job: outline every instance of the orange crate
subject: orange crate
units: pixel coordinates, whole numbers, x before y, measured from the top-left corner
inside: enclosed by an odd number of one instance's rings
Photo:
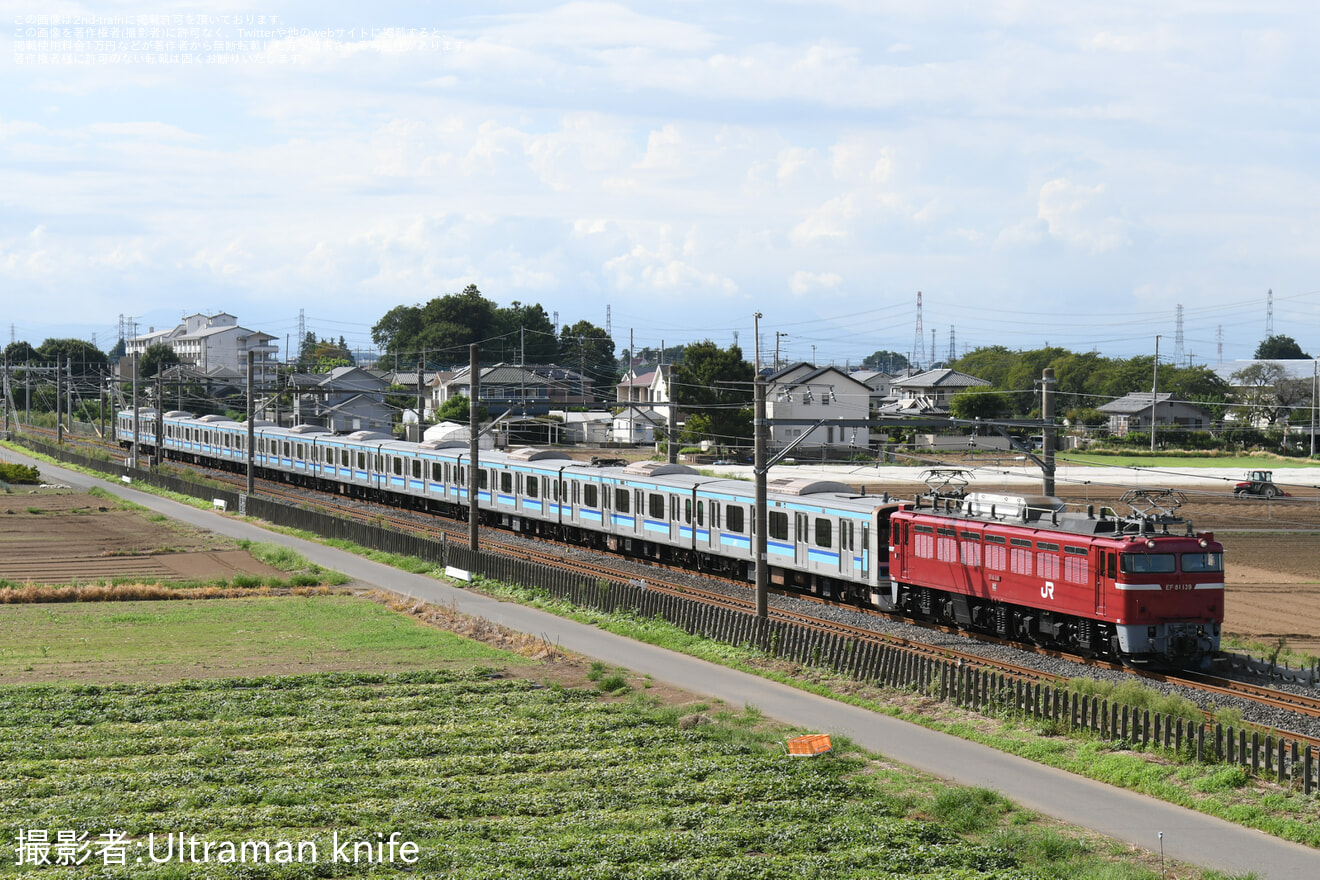
[[[786,744],[789,756],[814,757],[826,753],[832,750],[831,736],[825,734],[802,735],[788,740]]]

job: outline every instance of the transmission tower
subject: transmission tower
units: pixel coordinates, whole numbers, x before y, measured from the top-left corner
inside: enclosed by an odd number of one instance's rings
[[[948,354],[946,359],[949,363],[956,359],[956,329],[954,325],[950,325],[949,338]]]
[[[305,314],[303,309],[300,309],[299,313],[298,334],[298,345],[300,352],[305,344],[306,334]]]
[[[1266,332],[1266,338],[1273,337],[1273,304],[1272,289],[1267,290]]]
[[[1223,362],[1223,329],[1222,324],[1217,327],[1217,363],[1222,364]]]
[[[912,357],[914,362],[911,366],[915,368],[926,360],[926,354],[922,316],[922,293],[918,290],[916,304],[916,317],[914,343],[912,351]]]
[[[606,309],[605,324],[606,336],[612,338],[611,311],[610,305],[607,303]]]
[[[1176,306],[1176,322],[1175,345],[1173,360],[1174,364],[1181,365],[1184,358],[1184,341],[1183,318],[1184,312],[1182,303]]]

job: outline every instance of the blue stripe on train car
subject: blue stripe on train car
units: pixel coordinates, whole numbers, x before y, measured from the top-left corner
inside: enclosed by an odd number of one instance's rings
[[[524,499],[523,504],[524,508],[540,511],[543,509],[543,505],[541,501],[532,499]]]
[[[369,477],[368,473],[364,471],[354,471],[353,474],[354,478],[360,480],[367,480]]]
[[[433,493],[438,493],[442,494],[445,492],[445,488],[444,484],[432,482],[427,484],[427,490]]]
[[[400,477],[392,476],[389,479],[389,483],[392,485],[396,485],[402,487],[406,485],[404,478]]]
[[[584,508],[579,511],[579,516],[584,519],[588,519],[598,521],[598,522],[602,520],[602,516],[601,512]]]
[[[491,498],[491,494],[489,490],[478,490],[478,503],[483,501],[490,502]]]
[[[658,532],[666,535],[670,533],[670,529],[667,522],[656,521],[648,519],[644,519],[644,531]]]
[[[408,487],[413,490],[424,490],[425,486],[424,482],[420,480],[409,480]]]
[[[751,544],[750,538],[740,535],[732,535],[725,533],[720,533],[720,544],[736,547],[742,549],[751,549]]]
[[[611,519],[614,524],[629,527],[635,527],[636,521],[635,517],[628,515],[612,514]]]
[[[502,504],[512,506],[516,505],[516,498],[512,495],[499,494],[497,497],[498,504]]]
[[[767,552],[770,554],[792,557],[796,554],[793,545],[787,543],[772,541],[767,541]]]
[[[808,552],[808,561],[831,564],[837,564],[839,561],[839,553],[827,551],[812,548]]]

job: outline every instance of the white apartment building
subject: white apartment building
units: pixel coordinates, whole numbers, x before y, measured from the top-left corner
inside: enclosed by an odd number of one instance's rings
[[[256,352],[255,363],[258,370],[265,366],[275,366],[279,347],[273,343],[276,338],[268,334],[239,327],[235,316],[222,312],[211,316],[196,314],[186,317],[182,323],[171,329],[150,332],[126,340],[126,355],[140,355],[154,344],[163,343],[171,347],[182,363],[194,366],[206,373],[220,367],[236,371],[245,376],[248,350]]]

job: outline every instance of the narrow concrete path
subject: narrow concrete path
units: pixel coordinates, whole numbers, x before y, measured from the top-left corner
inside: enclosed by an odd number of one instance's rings
[[[817,731],[844,734],[862,746],[892,760],[962,784],[992,788],[1027,808],[1153,851],[1158,851],[1162,831],[1165,856],[1233,873],[1253,872],[1270,880],[1317,880],[1320,876],[1320,851],[1006,754],[999,751],[746,674],[641,643],[516,604],[504,602],[384,566],[320,544],[275,534],[252,524],[208,510],[201,510],[40,462],[43,477],[81,488],[95,485],[178,520],[231,537],[283,543],[320,565],[342,572],[359,581],[460,610],[548,640],[563,647],[736,706],[753,705],[771,718]],[[0,459],[31,461],[8,450],[0,449]]]

